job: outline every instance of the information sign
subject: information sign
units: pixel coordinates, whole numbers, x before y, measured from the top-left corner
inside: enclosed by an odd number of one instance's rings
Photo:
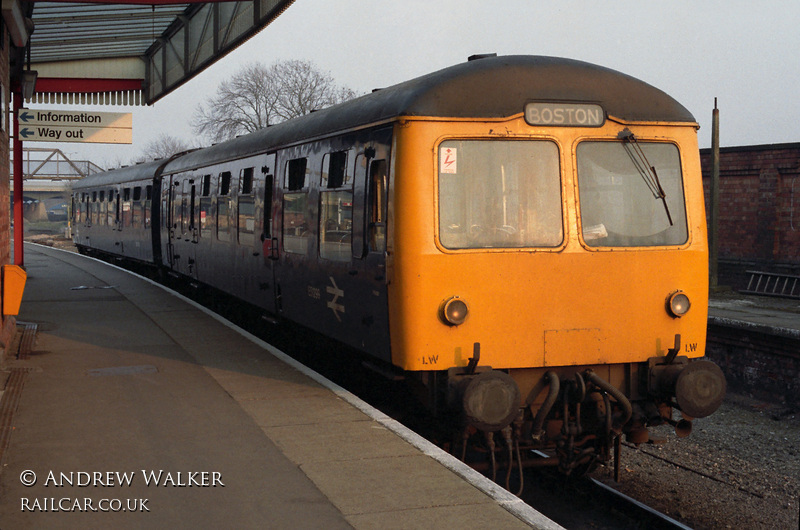
[[[23,141],[71,142],[94,143],[132,144],[132,113],[95,112],[91,111],[70,111],[39,109],[20,109],[18,116],[20,126],[19,137]]]

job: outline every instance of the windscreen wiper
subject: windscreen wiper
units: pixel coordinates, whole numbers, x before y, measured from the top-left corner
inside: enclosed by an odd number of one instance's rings
[[[661,184],[655,168],[648,161],[641,147],[632,132],[627,127],[617,135],[623,142],[623,144],[631,160],[655,198],[662,201],[670,226],[673,226],[673,221],[666,200],[666,196]]]

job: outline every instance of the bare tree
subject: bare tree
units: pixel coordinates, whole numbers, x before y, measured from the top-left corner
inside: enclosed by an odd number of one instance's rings
[[[191,148],[188,142],[182,139],[171,136],[165,133],[161,134],[146,144],[139,155],[133,162],[138,163],[166,158],[178,153],[185,151]]]
[[[310,61],[290,60],[275,63],[268,67],[260,63],[253,63],[244,67],[229,80],[221,82],[215,95],[209,98],[204,105],[199,105],[191,122],[194,132],[216,142],[232,138],[237,135],[255,131],[291,118],[303,115],[355,97],[356,93],[349,88],[337,86],[330,75],[319,71]]]
[[[330,75],[319,71],[311,62],[296,60],[290,60],[274,64],[272,70],[279,87],[277,103],[275,111],[282,120],[286,120],[307,114],[315,110],[319,110],[353,98],[357,96],[356,92],[346,87],[338,87]]]

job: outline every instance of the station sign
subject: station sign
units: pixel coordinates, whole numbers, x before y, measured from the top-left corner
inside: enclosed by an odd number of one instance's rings
[[[25,141],[96,143],[127,144],[132,144],[132,113],[95,112],[91,111],[70,111],[39,109],[23,109],[18,114],[20,140]]]
[[[532,102],[525,105],[525,121],[530,125],[539,126],[599,127],[605,123],[605,114],[603,108],[597,104],[575,103],[545,102]]]

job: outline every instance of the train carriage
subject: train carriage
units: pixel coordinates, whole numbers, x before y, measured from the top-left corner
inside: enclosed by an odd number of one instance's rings
[[[458,411],[467,433],[480,430],[487,441],[502,432],[518,446],[550,450],[563,471],[587,467],[607,457],[610,444],[623,432],[637,443],[647,438],[647,426],[673,421],[686,433],[692,418],[710,415],[721,403],[726,384],[719,368],[704,359],[708,289],[705,215],[695,120],[685,108],[660,90],[619,72],[573,60],[544,57],[481,57],[267,129],[165,161],[108,173],[75,186],[76,243],[84,250],[125,256],[117,246],[101,242],[84,220],[85,199],[114,183],[149,181],[151,216],[159,226],[139,233],[151,252],[131,257],[237,296],[271,314],[296,322],[358,349],[427,388],[431,407]],[[684,418],[674,421],[671,408],[681,409]]]

